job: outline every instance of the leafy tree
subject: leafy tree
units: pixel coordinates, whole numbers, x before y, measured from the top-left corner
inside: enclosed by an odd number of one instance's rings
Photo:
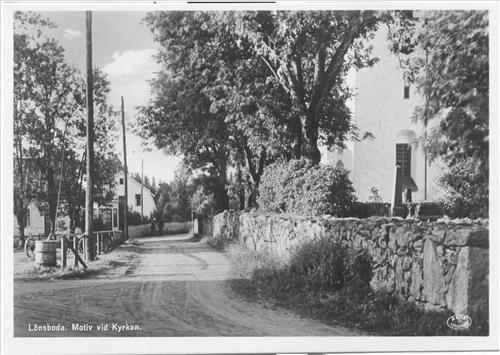
[[[25,137],[28,127],[22,123],[28,116],[32,114],[33,108],[29,102],[30,83],[27,77],[29,73],[25,71],[25,63],[31,55],[30,45],[36,38],[43,39],[43,32],[39,32],[35,35],[32,29],[40,27],[50,29],[55,26],[49,21],[38,16],[28,16],[18,11],[15,15],[14,56],[14,212],[17,218],[21,241],[24,245],[24,239],[28,207],[31,203],[36,201],[42,197],[44,188],[41,175],[36,159]]]
[[[26,142],[28,156],[34,157],[40,171],[43,177],[48,205],[48,211],[52,224],[52,230],[56,229],[55,225],[57,198],[57,179],[58,175],[57,162],[61,160],[63,150],[57,149],[64,145],[64,137],[68,130],[74,128],[75,122],[71,119],[83,104],[83,99],[78,88],[83,84],[76,74],[76,69],[64,62],[64,49],[54,40],[45,36],[43,32],[55,25],[35,14],[16,12],[15,16],[14,41],[14,66],[15,78],[14,91],[19,109],[19,114],[15,116],[17,128],[21,131]]]
[[[175,172],[175,176],[173,181],[169,183],[160,183],[156,192],[154,195],[154,199],[156,206],[156,210],[153,216],[155,219],[160,232],[162,229],[165,222],[180,221],[187,221],[191,219],[191,200],[196,187],[192,178],[192,171],[185,166],[181,165]]]
[[[24,143],[24,156],[30,157],[41,175],[43,190],[43,197],[46,201],[52,231],[55,231],[56,213],[63,200],[73,221],[79,215],[79,206],[83,205],[81,183],[83,176],[85,141],[85,82],[77,69],[65,62],[63,47],[54,39],[47,35],[48,31],[56,26],[37,14],[29,12],[17,12],[15,16],[14,41],[14,83],[15,105],[18,108],[14,117],[16,130]],[[94,191],[97,203],[110,199],[109,186],[113,174],[111,161],[115,134],[114,122],[110,119],[111,109],[106,103],[109,92],[109,83],[102,72],[96,69],[94,73],[95,135],[95,167],[100,173],[94,175]]]
[[[195,16],[185,16],[181,13],[173,12],[156,12],[148,15],[146,22],[154,29],[155,39],[162,45],[158,58],[163,68],[151,82],[153,97],[148,106],[141,108],[139,120],[143,137],[151,137],[156,145],[170,154],[183,155],[185,163],[192,169],[200,169],[218,180],[215,192],[219,206],[223,209],[227,208],[228,200],[226,188],[227,168],[231,149],[228,145],[229,133],[224,122],[224,117],[211,111],[211,103],[204,90],[215,79],[216,69],[196,53],[196,47],[204,36],[204,32],[200,29],[202,20]],[[196,21],[196,26],[190,27],[189,21]]]
[[[253,53],[268,66],[269,75],[280,84],[289,96],[293,104],[293,111],[299,116],[296,125],[298,140],[296,149],[301,153],[294,158],[306,157],[316,164],[320,162],[320,153],[318,149],[318,140],[322,140],[328,145],[341,144],[345,136],[351,129],[349,109],[345,106],[345,101],[351,94],[345,84],[345,78],[348,69],[352,66],[359,68],[373,65],[376,60],[370,57],[371,47],[365,45],[364,39],[370,38],[380,18],[378,13],[371,11],[262,11],[258,12],[239,12],[222,14],[222,17],[235,17],[238,40],[247,41],[252,45]]]
[[[158,185],[158,189],[154,196],[155,206],[156,204],[156,209],[153,214],[154,219],[159,232],[161,233],[163,229],[165,222],[171,221],[172,215],[172,206],[170,202],[171,196],[171,188],[168,183],[162,183]]]
[[[192,182],[191,176],[193,175],[189,168],[181,166],[180,168],[176,170],[174,179],[170,185],[171,189],[170,200],[172,211],[172,221],[187,221],[191,219],[191,198],[194,192],[195,186]]]
[[[374,60],[369,55],[371,47],[364,47],[362,38],[369,37],[379,18],[372,12],[328,12],[157,12],[149,14],[145,19],[160,46],[158,61],[163,66],[156,79],[152,81],[153,100],[141,110],[140,123],[144,137],[152,137],[157,146],[175,154],[183,154],[187,163],[194,169],[201,168],[209,175],[217,177],[218,183],[214,192],[218,210],[228,208],[227,185],[228,165],[241,166],[249,187],[246,191],[246,206],[251,208],[265,166],[279,157],[290,159],[305,156],[319,163],[318,139],[329,146],[341,145],[350,131],[357,138],[355,128],[350,119],[350,113],[345,102],[351,94],[343,81],[350,65],[360,67],[373,64]],[[289,81],[295,77],[295,85]]]
[[[438,121],[427,137],[425,148],[431,159],[441,158],[448,166],[450,170],[443,175],[442,181],[452,200],[460,200],[463,207],[456,214],[475,216],[488,216],[489,136],[489,52],[488,15],[487,11],[423,11],[421,12],[402,12],[396,13],[390,26],[391,30],[392,49],[401,56],[403,66],[410,81],[414,82],[422,94],[426,96],[426,104],[415,110],[415,119],[426,123],[431,120]]]
[[[214,214],[215,210],[215,202],[213,194],[209,194],[207,195],[204,191],[202,186],[199,186],[193,195],[191,199],[191,209],[198,215],[210,215]]]

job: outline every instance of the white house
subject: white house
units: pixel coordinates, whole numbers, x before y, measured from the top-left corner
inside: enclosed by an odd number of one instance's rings
[[[26,220],[25,235],[43,235],[45,232],[45,217],[43,213],[38,208],[34,202],[29,204],[27,211]],[[19,225],[16,217],[14,214],[14,235],[20,235],[19,230]]]
[[[398,57],[389,50],[386,30],[380,29],[372,42],[374,49],[373,54],[380,60],[373,68],[365,68],[355,73],[352,80],[355,91],[355,98],[350,105],[357,125],[361,132],[367,131],[373,133],[374,139],[366,139],[360,142],[348,142],[347,149],[332,151],[323,150],[322,162],[334,166],[343,167],[350,171],[350,177],[360,201],[367,201],[372,187],[378,188],[383,200],[388,202],[392,199],[396,164],[402,167],[403,187],[410,188],[412,201],[432,200],[437,194],[439,189],[435,183],[441,169],[437,163],[430,163],[423,152],[422,145],[418,140],[425,135],[426,126],[421,122],[413,123],[412,118],[415,107],[425,103],[423,96],[405,82]]]
[[[31,202],[28,206],[26,217],[25,236],[34,235],[41,235],[48,234],[50,230],[50,224],[49,219],[37,205],[35,202]],[[59,216],[56,220],[56,228],[58,231],[65,230],[69,230],[70,222],[69,216]],[[20,233],[17,217],[14,214],[14,235],[19,237]]]
[[[136,180],[128,173],[128,193],[127,197],[128,209],[138,213],[145,217],[150,217],[156,209],[152,191],[145,186],[144,186]],[[120,218],[122,218],[119,212],[119,203],[124,199],[125,193],[125,189],[124,172],[122,171],[113,176],[114,184],[114,196],[112,200],[110,217],[113,229],[118,229],[120,224]]]

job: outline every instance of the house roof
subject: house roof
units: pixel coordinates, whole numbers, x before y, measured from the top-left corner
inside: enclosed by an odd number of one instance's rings
[[[153,195],[153,194],[151,190],[149,188],[142,184],[138,181],[129,173],[127,174],[129,179],[128,181],[131,181],[138,185],[143,187],[145,191],[149,192],[151,195],[152,197]],[[114,175],[114,178],[118,177],[120,175],[124,175],[124,173],[122,170]]]

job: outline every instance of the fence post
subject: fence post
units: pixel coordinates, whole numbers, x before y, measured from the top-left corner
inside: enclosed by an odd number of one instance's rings
[[[74,262],[74,267],[78,267],[78,250],[79,238],[76,234],[73,239],[73,246],[75,255]]]
[[[101,253],[101,240],[102,238],[101,233],[97,233],[97,240],[96,244],[97,248],[97,254],[100,255]]]
[[[67,250],[66,246],[67,240],[65,236],[64,235],[61,239],[61,265],[63,269],[66,268],[67,264]]]

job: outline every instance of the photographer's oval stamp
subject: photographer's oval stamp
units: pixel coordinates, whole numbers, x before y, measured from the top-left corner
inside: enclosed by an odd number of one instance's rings
[[[463,330],[467,329],[471,326],[472,322],[472,319],[467,315],[457,314],[459,315],[454,315],[448,318],[447,323],[448,327],[455,330]]]

